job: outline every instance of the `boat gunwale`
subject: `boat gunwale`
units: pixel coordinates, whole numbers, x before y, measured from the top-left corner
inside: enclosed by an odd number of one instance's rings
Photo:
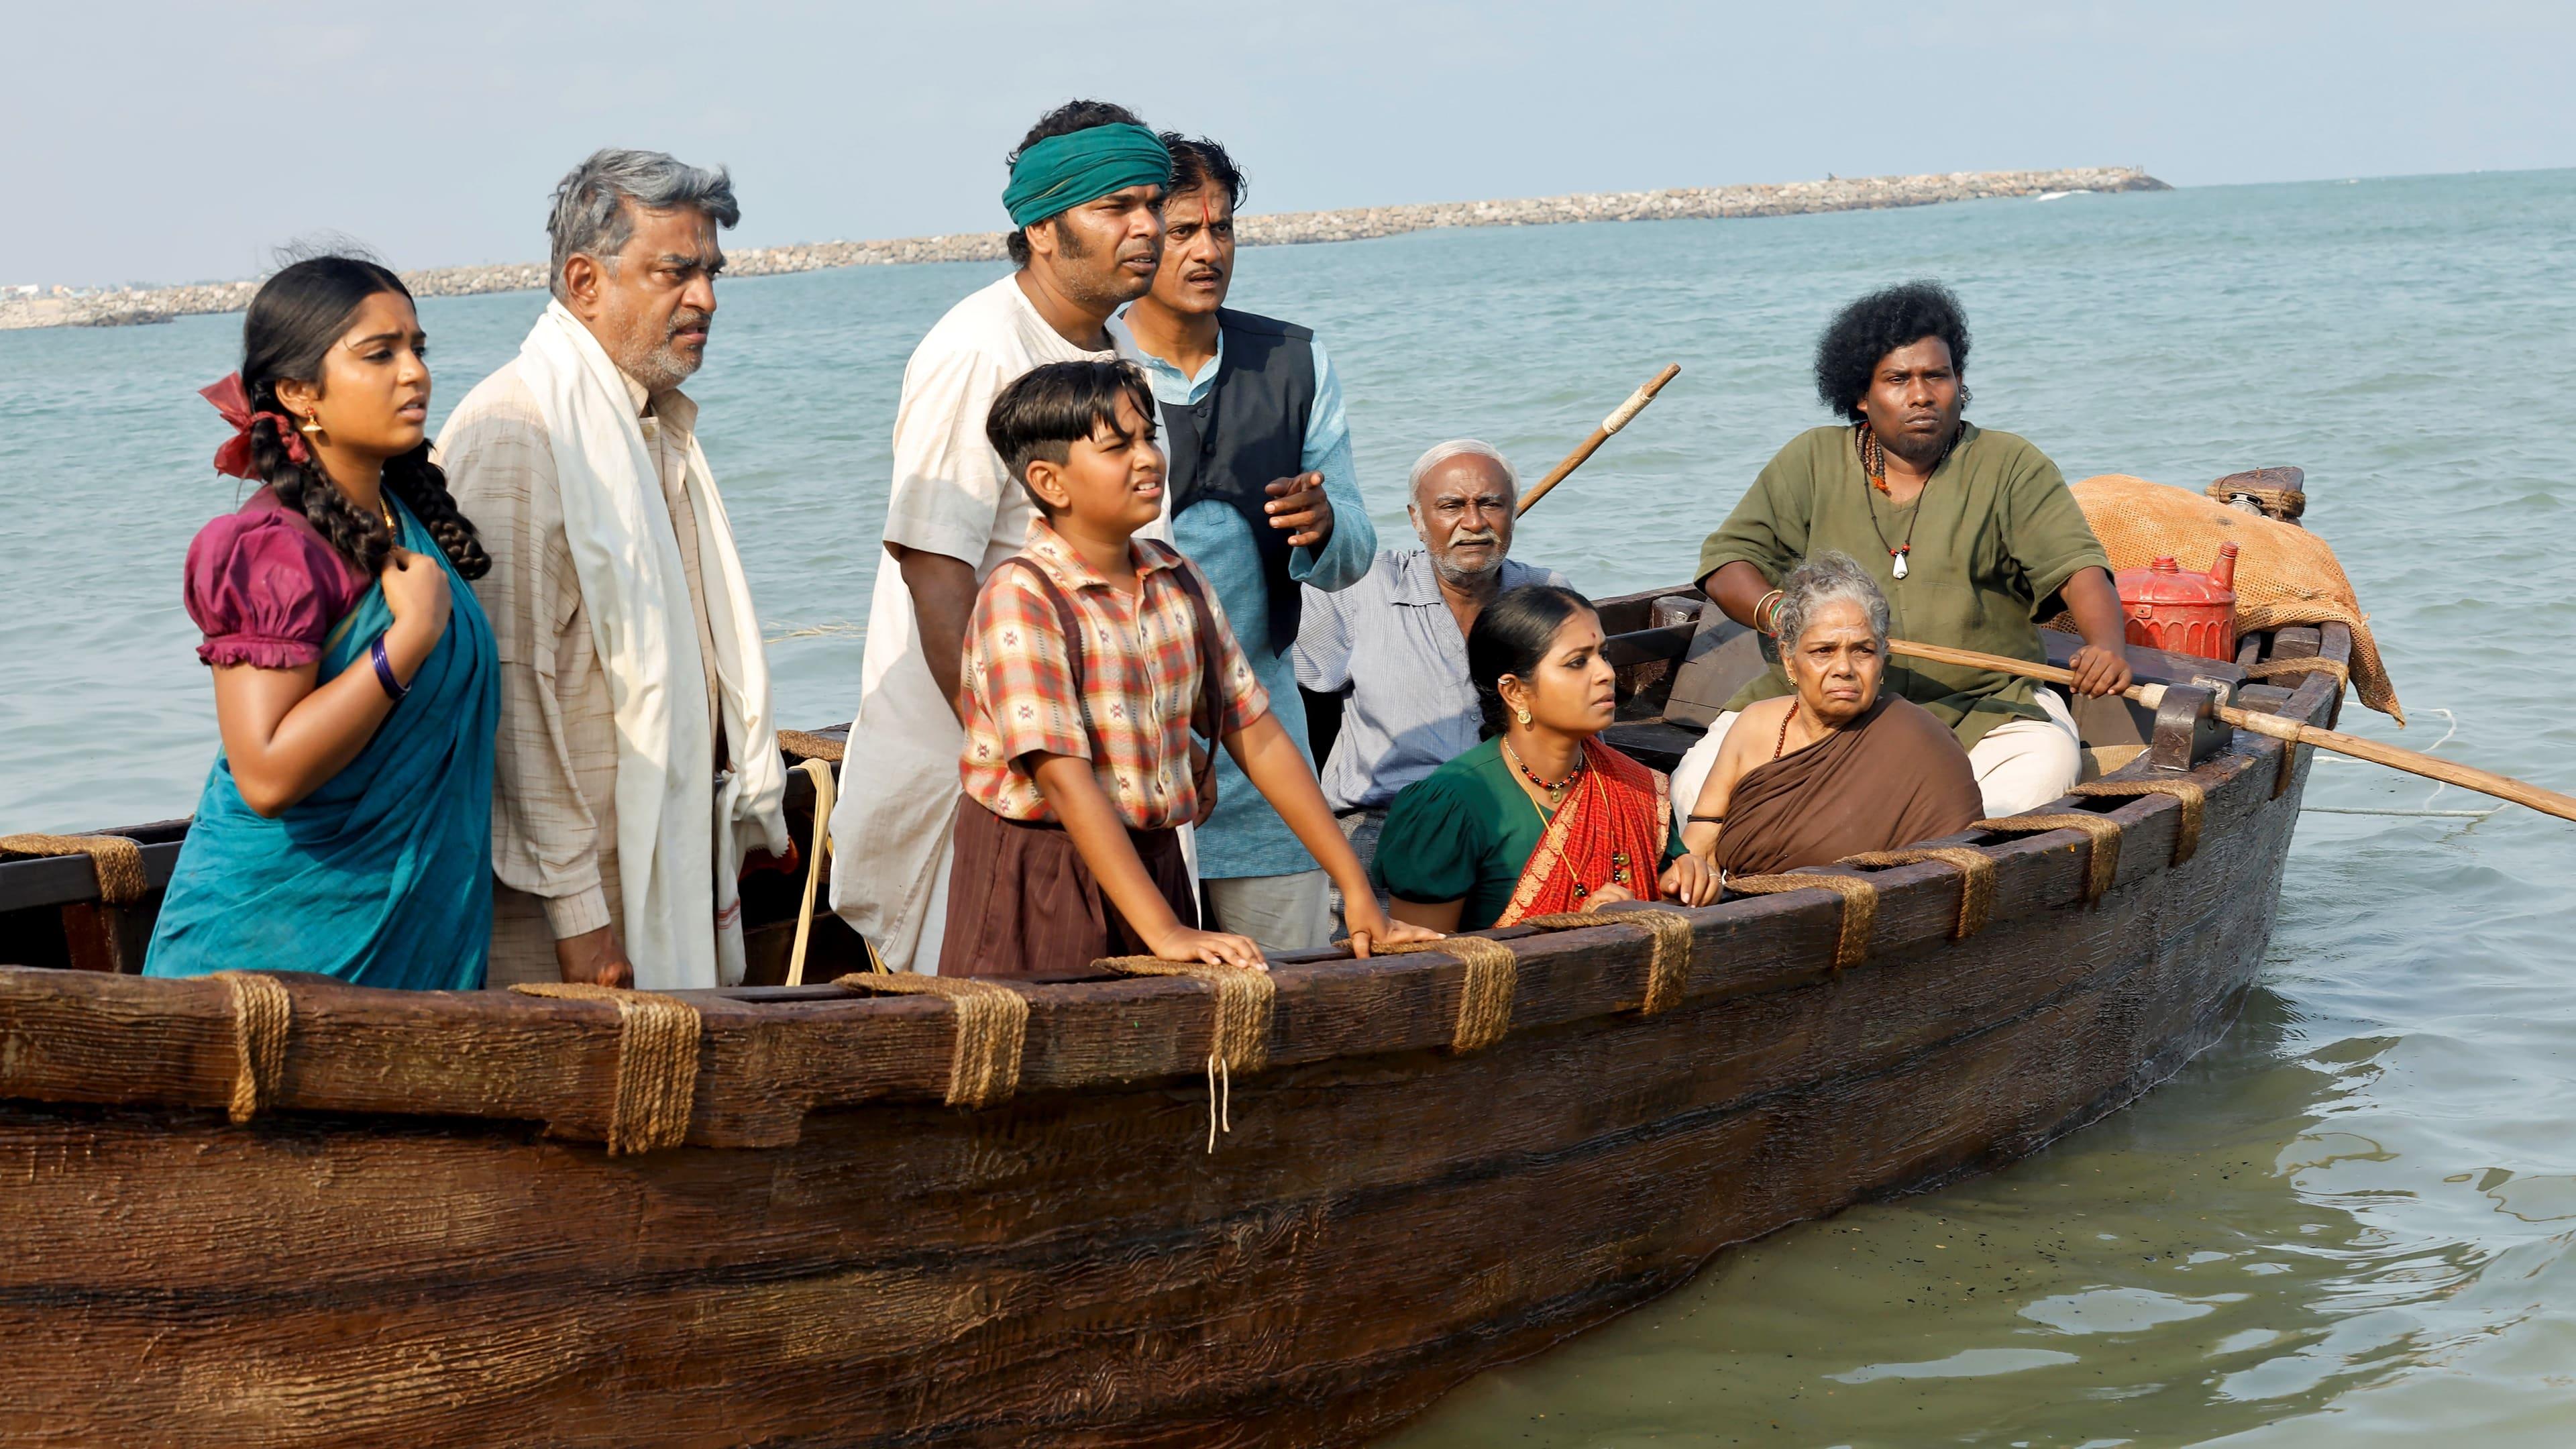
[[[296,1006],[286,1068],[270,1105],[286,1113],[543,1121],[554,1136],[603,1141],[615,1089],[621,1017],[611,1002],[541,999],[500,992],[417,993],[358,987],[314,975],[278,972]],[[955,1019],[946,1003],[810,987],[670,992],[702,1012],[700,1073],[688,1145],[761,1148],[794,1143],[810,1111],[942,1100]],[[230,994],[224,983],[0,966],[0,1098],[137,1107],[219,1109],[230,1099],[236,1062]],[[1208,985],[1183,977],[1024,985],[1031,1007],[1021,1095],[1130,1086],[1201,1075],[1213,1024]],[[1353,960],[1331,951],[1282,958],[1269,1058],[1274,1067],[1446,1047],[1466,968],[1445,953]],[[1823,891],[1737,898],[1694,910],[1693,963],[1685,993],[1692,1002],[1796,989],[1831,976],[1842,900]],[[1608,926],[1543,933],[1517,927],[1485,933],[1521,950],[1513,1031],[1559,1028],[1638,1011],[1650,946],[1645,931]],[[1995,921],[2071,905],[2080,897],[2089,843],[2081,832],[2060,830],[1999,840],[1972,830],[1939,843],[1977,844],[1997,862]],[[1881,894],[1868,970],[1948,942],[1960,885],[1952,867],[1930,862],[1867,873]],[[2207,790],[2205,833],[2216,834],[2277,804],[2281,741],[2243,731],[2192,774]],[[2182,806],[2161,793],[2096,811],[2122,825],[2119,890],[2166,869]],[[2312,672],[2275,710],[2314,723],[2340,702],[2340,681]],[[2348,660],[2350,631],[2333,624],[2314,631],[2319,656]]]

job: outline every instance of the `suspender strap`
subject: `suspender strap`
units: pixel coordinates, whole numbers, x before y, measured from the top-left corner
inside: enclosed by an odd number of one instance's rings
[[[1220,685],[1222,661],[1213,614],[1195,569],[1183,560],[1170,571],[1191,602],[1202,677],[1191,720],[1193,730],[1208,742],[1207,760],[1193,769],[1202,820],[1216,796],[1214,757],[1225,715]],[[1036,585],[1057,616],[1066,646],[1068,672],[1077,697],[1084,692],[1083,637],[1073,601],[1036,561],[1016,555],[996,567],[1018,566]]]
[[[1055,613],[1066,645],[1068,671],[1077,697],[1083,693],[1085,686],[1082,638],[1078,616],[1070,599],[1039,564],[1025,557],[1013,556],[997,567],[1007,568],[1017,566],[1034,582]]]

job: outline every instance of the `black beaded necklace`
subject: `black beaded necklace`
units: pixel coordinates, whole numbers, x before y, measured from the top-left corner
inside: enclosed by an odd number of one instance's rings
[[[1855,441],[1868,485],[1864,493],[1864,504],[1877,537],[1892,559],[1892,576],[1903,581],[1909,574],[1908,558],[1913,533],[1923,512],[1922,497],[1918,495],[1902,544],[1890,545],[1878,519],[1874,501],[1869,496],[1870,491],[1887,492],[1884,448],[1870,424],[1864,421],[1857,425]],[[1928,490],[1931,474],[1935,474],[1957,444],[1964,431],[1964,421],[1945,443],[1926,478],[1924,488]]]
[[[1578,749],[1572,767],[1561,781],[1547,781],[1528,766],[1505,740],[1501,746],[1502,752],[1523,777],[1547,795],[1551,810],[1560,805],[1566,793],[1583,773],[1587,761]]]

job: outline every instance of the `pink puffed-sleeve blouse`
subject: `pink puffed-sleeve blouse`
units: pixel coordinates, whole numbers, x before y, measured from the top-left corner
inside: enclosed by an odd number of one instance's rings
[[[275,670],[316,664],[331,630],[364,593],[364,583],[300,513],[288,510],[264,487],[236,513],[215,518],[202,528],[188,550],[184,578],[184,606],[204,635],[197,654],[208,666],[248,665]]]

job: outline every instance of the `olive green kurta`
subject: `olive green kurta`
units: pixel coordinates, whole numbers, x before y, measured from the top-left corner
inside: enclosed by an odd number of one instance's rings
[[[1893,636],[2033,661],[2045,659],[2037,628],[2045,604],[2077,571],[2110,563],[2056,466],[2029,441],[1969,424],[1914,504],[1898,509],[1868,484],[1850,426],[1816,427],[1793,440],[1767,465],[1722,526],[1702,547],[1700,579],[1737,559],[1754,565],[1776,586],[1805,556],[1830,549],[1847,553],[1874,577],[1889,600]],[[2034,683],[2006,674],[1890,658],[1884,687],[1928,709],[1970,746],[2009,719],[2046,717],[2034,702]],[[1728,701],[1726,709],[1792,692],[1777,663]],[[1905,542],[1912,526],[1907,578],[1895,579],[1889,549]]]

